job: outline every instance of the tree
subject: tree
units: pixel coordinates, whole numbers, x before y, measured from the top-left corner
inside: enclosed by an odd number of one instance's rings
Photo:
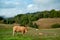
[[[1,16],[0,15],[0,20],[4,20],[5,19]]]
[[[57,13],[53,8],[50,12],[50,17],[52,18],[56,18],[57,17]]]
[[[11,24],[15,23],[14,18],[6,18],[4,21],[5,24]]]

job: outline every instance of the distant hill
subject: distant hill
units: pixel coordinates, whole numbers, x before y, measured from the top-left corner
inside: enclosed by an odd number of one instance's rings
[[[57,23],[60,24],[60,18],[43,18],[39,19],[39,20],[35,22],[39,27],[40,28],[44,29],[47,28],[51,28],[51,24],[52,25]]]

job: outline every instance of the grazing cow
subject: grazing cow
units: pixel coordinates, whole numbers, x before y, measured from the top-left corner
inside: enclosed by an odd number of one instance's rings
[[[27,27],[21,26],[14,26],[13,29],[13,37],[16,31],[17,32],[22,32],[22,34],[26,33],[28,31]]]

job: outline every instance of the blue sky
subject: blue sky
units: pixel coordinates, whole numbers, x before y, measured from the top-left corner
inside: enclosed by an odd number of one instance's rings
[[[60,0],[0,0],[0,16],[11,17],[12,17],[18,14],[22,14],[30,12],[34,12],[39,11],[49,10],[53,9],[60,10]]]

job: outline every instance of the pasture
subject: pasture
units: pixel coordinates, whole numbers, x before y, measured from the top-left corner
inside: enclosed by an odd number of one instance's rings
[[[9,24],[0,24],[0,40],[60,40],[60,28],[52,29],[43,29],[37,30],[34,28],[29,28],[29,30],[26,34],[22,35],[21,33],[15,33],[15,36],[12,35],[13,31],[12,30],[13,25]],[[39,33],[42,33],[42,35],[39,35]]]

